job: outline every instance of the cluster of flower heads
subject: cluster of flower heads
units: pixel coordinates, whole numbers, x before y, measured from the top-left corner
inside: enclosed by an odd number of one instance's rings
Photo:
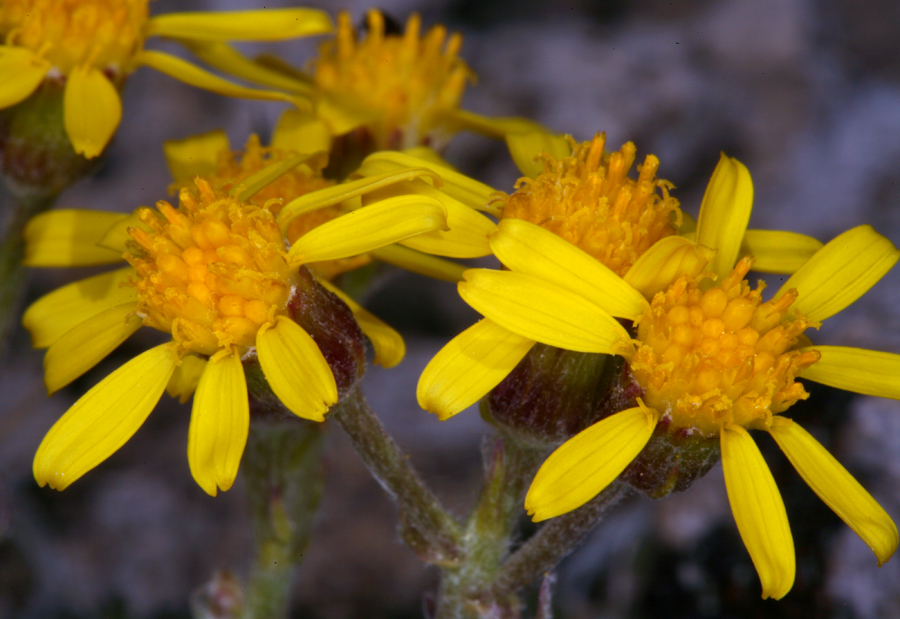
[[[275,60],[250,60],[229,46],[227,40],[284,38],[323,32],[331,23],[315,11],[148,16],[146,1],[20,1],[0,8],[0,72],[18,76],[0,86],[0,106],[23,104],[40,85],[65,82],[65,126],[76,149],[90,158],[102,151],[120,117],[91,111],[83,90],[101,92],[105,109],[119,108],[117,87],[141,63],[227,95],[285,99],[296,106],[283,115],[268,147],[252,136],[241,151],[233,151],[224,132],[215,132],[165,144],[178,205],[162,201],[128,215],[99,211],[50,211],[28,225],[27,265],[66,266],[128,262],[130,266],[65,286],[34,303],[23,317],[36,347],[44,348],[47,390],[54,392],[89,370],[143,325],[168,333],[172,340],[142,353],[90,389],[48,432],[34,460],[37,481],[62,490],[123,445],[147,417],[164,391],[193,404],[187,454],[195,480],[210,494],[230,487],[238,471],[250,420],[248,397],[272,397],[299,417],[319,421],[361,373],[356,340],[361,330],[373,344],[376,362],[389,367],[401,362],[405,349],[399,335],[343,293],[331,280],[376,259],[458,283],[459,294],[485,318],[450,341],[425,368],[416,391],[421,406],[446,420],[501,386],[537,345],[622,359],[630,389],[628,403],[589,423],[550,454],[528,491],[524,507],[539,521],[575,510],[616,480],[654,444],[665,440],[690,450],[689,439],[711,441],[719,452],[734,518],[762,581],[764,597],[780,598],[792,588],[795,570],[793,545],[784,505],[749,430],[768,431],[810,487],[870,546],[881,564],[898,546],[897,528],[881,507],[819,443],[783,413],[808,395],[798,377],[866,394],[900,399],[900,355],[852,348],[814,345],[805,332],[855,302],[896,263],[900,251],[868,225],[852,229],[826,244],[792,232],[747,229],[754,195],[748,170],[723,154],[706,191],[696,222],[681,210],[671,184],[656,177],[660,161],[649,155],[631,176],[637,150],[631,142],[609,153],[603,133],[584,143],[546,131],[526,119],[480,117],[458,107],[471,72],[459,55],[461,39],[438,26],[421,37],[419,17],[411,17],[403,33],[390,33],[380,12],[368,13],[368,33],[360,37],[341,13],[335,38],[324,43],[309,75]],[[523,176],[509,195],[453,170],[433,149],[463,127],[504,139]],[[243,88],[142,47],[151,34],[178,39],[207,64],[272,90]],[[772,297],[745,280],[750,270],[791,275]],[[442,258],[471,258],[495,255],[504,269],[465,269]],[[676,487],[669,481],[643,490],[657,497]],[[266,387],[247,394],[258,373]]]

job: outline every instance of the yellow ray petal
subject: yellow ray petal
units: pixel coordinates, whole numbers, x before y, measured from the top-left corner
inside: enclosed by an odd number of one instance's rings
[[[710,265],[710,270],[721,278],[728,274],[735,265],[751,212],[754,192],[751,177],[746,167],[735,159],[728,157],[723,153],[707,188],[702,202],[697,225],[697,243],[717,251]]]
[[[291,109],[283,111],[272,134],[271,147],[312,153],[322,151],[329,152],[331,145],[331,136],[326,125],[316,117]]]
[[[453,171],[458,171],[449,163],[436,151],[433,148],[425,146],[414,146],[401,150],[402,153],[431,163]]]
[[[379,175],[339,184],[312,192],[299,197],[285,204],[278,215],[277,220],[280,227],[284,233],[293,219],[306,213],[343,202],[352,198],[366,194],[403,181],[422,176],[429,176],[437,178],[435,173],[423,167],[417,168],[405,168],[401,170],[393,170]]]
[[[187,355],[181,359],[181,363],[176,368],[167,385],[166,390],[169,395],[174,398],[178,398],[182,404],[186,403],[194,393],[208,361],[194,355]]]
[[[402,242],[403,245],[422,252],[453,258],[474,258],[490,255],[491,250],[488,238],[496,229],[496,224],[486,216],[432,187],[426,182],[417,179],[410,182],[399,183],[396,187],[397,191],[410,195],[422,195],[438,201],[445,207],[447,214],[447,225],[449,230],[437,230],[410,238]]]
[[[31,50],[21,47],[0,45],[0,75],[4,76],[0,84],[0,109],[12,106],[22,101],[34,92],[40,84],[51,67],[50,63],[35,54]]]
[[[485,116],[469,111],[461,109],[454,109],[447,112],[448,121],[456,131],[465,129],[498,139],[503,139],[507,134],[551,133],[548,129],[533,121],[519,117],[493,117]]]
[[[389,198],[348,213],[317,227],[296,241],[287,255],[292,264],[298,264],[338,259],[362,254],[380,247],[404,240],[416,235],[440,229],[447,229],[446,211],[440,202],[431,198],[413,195]]]
[[[190,182],[196,175],[204,176],[216,172],[219,166],[219,155],[224,152],[231,152],[230,142],[226,133],[221,130],[215,130],[178,140],[168,140],[163,143],[164,156],[173,179],[176,184],[184,184]]]
[[[850,347],[830,346],[814,346],[800,351],[812,350],[818,351],[821,356],[820,360],[809,367],[801,370],[800,376],[807,379],[834,387],[858,393],[900,400],[900,355],[884,352]]]
[[[330,33],[334,29],[329,15],[321,10],[301,8],[279,9],[270,8],[262,10],[223,12],[169,13],[152,17],[147,24],[146,36],[160,36],[173,38],[212,41],[270,41]]]
[[[82,209],[53,210],[37,215],[29,221],[24,231],[24,236],[26,243],[23,264],[34,267],[87,266],[123,261],[123,251],[117,252],[97,245],[112,226],[128,217],[121,213]]]
[[[721,436],[722,463],[728,497],[737,526],[762,583],[762,598],[780,599],[790,591],[794,581],[796,568],[793,542],[783,502],[770,471],[754,441],[743,427],[730,425],[723,428]]]
[[[300,417],[316,421],[323,421],[325,412],[338,400],[337,386],[331,369],[314,340],[298,325],[287,317],[277,316],[274,327],[261,329],[257,337],[257,351],[260,364],[272,391],[287,408]]]
[[[897,261],[900,253],[888,239],[879,234],[870,226],[864,225],[846,231],[828,243],[789,278],[775,295],[776,300],[790,289],[797,289],[800,295],[791,307],[792,311],[802,315],[813,321],[821,321],[837,313],[858,299],[881,279]]]
[[[682,222],[678,229],[679,230],[678,234],[692,241],[696,241],[696,236],[697,222],[691,215],[683,211],[681,212]]]
[[[815,238],[793,232],[766,230],[746,230],[740,252],[739,258],[749,255],[754,256],[753,270],[760,272],[786,274],[795,272],[824,245]]]
[[[381,261],[424,276],[451,282],[457,282],[463,280],[463,273],[470,267],[414,250],[400,245],[389,245],[370,252],[372,256]]]
[[[682,236],[669,236],[661,239],[655,243],[635,261],[624,277],[625,282],[640,292],[647,300],[652,299],[655,294],[665,289],[681,276],[697,276],[703,271],[715,254],[713,250],[697,244]]]
[[[896,525],[885,511],[874,499],[826,449],[799,425],[787,418],[775,417],[769,431],[789,460],[810,488],[870,547],[877,557],[879,566],[890,559],[896,550],[900,539]]]
[[[211,91],[224,96],[252,99],[271,100],[287,102],[302,108],[308,107],[308,101],[280,91],[263,90],[244,87],[219,77],[172,55],[152,50],[145,50],[135,56],[133,62],[137,65],[148,66],[171,77],[196,87]]]
[[[199,380],[194,398],[188,437],[188,460],[191,472],[196,482],[211,496],[217,496],[217,487],[226,492],[231,486],[237,474],[249,431],[249,402],[243,368],[239,356],[235,353],[208,362]]]
[[[32,344],[35,348],[45,348],[50,346],[60,337],[75,326],[108,309],[137,300],[135,289],[127,284],[128,279],[134,276],[134,270],[130,267],[95,276],[66,285],[42,297],[27,309],[22,320],[23,325],[31,332]]]
[[[639,406],[621,411],[592,425],[564,443],[552,453],[539,469],[525,498],[525,509],[536,523],[572,511],[589,501],[616,479],[643,449],[650,438],[659,418],[658,411],[643,406]]]
[[[343,135],[361,126],[376,123],[378,119],[378,111],[373,107],[364,105],[360,100],[346,94],[328,92],[323,94],[316,99],[315,106],[315,113],[329,128],[330,133],[335,136]]]
[[[454,338],[437,353],[424,370],[417,385],[417,401],[422,408],[438,415],[439,419],[445,420],[465,409],[479,400],[506,377],[534,345],[534,341],[515,334],[487,319],[483,319]]]
[[[327,163],[327,154],[320,152],[311,154],[303,153],[295,154],[283,160],[271,163],[247,177],[241,180],[239,184],[231,190],[232,195],[236,195],[240,201],[248,201],[257,193],[289,171],[303,164],[315,168],[323,166]]]
[[[491,238],[490,245],[497,258],[510,269],[538,277],[582,296],[613,316],[635,320],[643,314],[648,305],[641,293],[600,262],[582,250],[558,236],[528,221],[516,219],[504,219],[499,223],[497,231]]]
[[[131,215],[126,216],[110,226],[97,244],[101,247],[115,251],[121,255],[127,250],[127,245],[132,239],[128,231],[131,228],[140,228],[149,234],[154,232],[152,227],[142,221],[138,214],[140,208],[133,210]]]
[[[294,78],[282,72],[272,69],[249,58],[227,43],[220,41],[201,41],[181,39],[180,43],[184,44],[196,56],[206,64],[229,75],[253,82],[273,89],[285,91],[306,97],[311,97],[312,89],[308,83]]]
[[[496,190],[465,175],[456,171],[447,165],[434,162],[432,158],[421,158],[405,152],[387,151],[380,151],[368,156],[364,161],[357,173],[366,176],[371,176],[404,169],[424,167],[430,170],[439,176],[443,183],[439,186],[442,192],[472,208],[490,213],[495,216],[499,216],[500,211],[499,207],[489,204]]]
[[[618,321],[582,296],[533,276],[514,272],[483,269],[472,269],[465,272],[466,281],[458,283],[459,294],[472,307],[501,326],[524,337],[550,345],[574,351],[613,354],[619,344],[629,342],[629,335]]]
[[[402,361],[405,355],[405,342],[398,332],[369,312],[338,287],[323,279],[317,279],[321,285],[336,295],[348,305],[361,329],[372,343],[375,354],[374,363],[387,368],[394,367]]]
[[[511,157],[523,175],[532,178],[537,177],[543,170],[543,160],[538,156],[542,153],[548,154],[556,160],[571,156],[572,149],[569,141],[563,136],[543,131],[523,133],[508,133],[505,138]]]
[[[164,344],[142,353],[112,373],[80,398],[47,433],[36,453],[33,468],[35,478],[39,485],[49,484],[51,488],[62,490],[107,458],[118,449],[134,434],[156,405],[175,367],[175,357],[169,345]]]
[[[73,327],[51,345],[44,358],[45,383],[48,394],[52,394],[86,372],[104,358],[142,326],[143,322],[136,314],[137,302],[132,302],[109,309]]]
[[[68,75],[64,93],[64,126],[76,152],[89,159],[97,156],[102,152],[113,135],[121,119],[122,107],[119,94],[114,85],[98,69],[90,67],[76,67]]]

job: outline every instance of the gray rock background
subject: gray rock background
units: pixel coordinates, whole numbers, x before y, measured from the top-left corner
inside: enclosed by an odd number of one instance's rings
[[[379,6],[403,22],[411,11],[421,11],[426,25],[441,22],[465,34],[464,56],[480,77],[465,99],[467,108],[486,114],[525,115],[584,140],[604,129],[613,147],[632,139],[641,153],[656,153],[662,161],[660,175],[674,182],[685,210],[695,214],[720,150],[741,159],[753,173],[756,197],[751,226],[790,229],[827,240],[849,227],[866,222],[900,244],[900,4],[892,0],[707,0],[695,2],[570,0],[566,2],[446,0],[392,0]],[[136,437],[109,460],[62,494],[35,486],[30,461],[44,433],[74,400],[119,364],[158,340],[143,330],[86,376],[48,400],[41,379],[41,356],[19,329],[0,379],[0,618],[187,618],[187,598],[219,568],[244,571],[250,550],[242,484],[212,500],[190,478],[185,455],[189,408],[165,398]],[[759,584],[730,515],[719,466],[685,493],[657,502],[636,496],[622,504],[560,568],[556,599],[557,617],[900,617],[900,560],[879,568],[867,547],[810,492],[769,440],[759,440],[784,495],[798,551],[798,583],[782,602],[759,601]],[[419,617],[423,592],[435,590],[436,572],[423,566],[396,538],[394,509],[365,470],[338,427],[328,434],[326,494],[314,540],[296,580],[294,616],[316,618]],[[384,275],[368,299],[369,307],[408,335],[409,357],[394,371],[372,368],[364,381],[373,405],[447,504],[462,515],[477,495],[480,471],[479,446],[485,427],[473,410],[442,423],[417,408],[413,393],[418,374],[441,344],[476,318],[450,287],[407,274]],[[124,96],[125,118],[100,173],[65,193],[57,205],[126,211],[165,197],[168,180],[160,142],[224,126],[238,146],[251,130],[266,134],[280,111],[279,105],[221,99],[145,69],[131,77]],[[900,519],[900,404],[812,386],[812,399],[790,411],[866,485],[895,520]],[[826,323],[817,341],[900,352],[900,271],[893,271],[858,303]],[[500,189],[509,190],[517,175],[501,144],[462,134],[446,154],[455,165]],[[31,275],[29,301],[92,270],[42,270]],[[249,0],[158,1],[154,12],[246,8]],[[314,42],[246,46],[250,52],[274,51],[299,64],[315,52]],[[309,2],[331,11],[347,7],[358,22],[367,4]]]

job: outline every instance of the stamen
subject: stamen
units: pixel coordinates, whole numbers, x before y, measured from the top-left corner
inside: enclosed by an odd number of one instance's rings
[[[773,415],[782,412],[795,402],[808,396],[796,377],[800,371],[816,362],[820,356],[817,351],[795,352],[799,337],[812,323],[801,316],[789,316],[789,307],[798,296],[794,290],[774,301],[761,303],[761,286],[752,291],[743,278],[753,261],[745,258],[719,284],[707,289],[701,287],[704,277],[682,278],[654,297],[650,307],[638,323],[638,335],[630,362],[635,378],[644,389],[646,404],[661,411],[676,429],[689,428],[706,435],[715,435],[724,423],[732,423],[747,427],[769,424]]]
[[[641,167],[637,181],[630,179],[628,173],[635,159],[636,147],[628,142],[617,152],[604,156],[605,134],[599,132],[592,141],[579,144],[572,142],[573,156],[557,160],[545,155],[543,172],[536,178],[520,178],[512,195],[502,195],[495,200],[502,205],[502,218],[516,218],[530,221],[558,235],[587,252],[620,275],[624,275],[642,253],[658,240],[676,232],[675,224],[682,218],[677,200],[668,195],[668,182],[654,178],[660,162],[655,157],[648,156]]]

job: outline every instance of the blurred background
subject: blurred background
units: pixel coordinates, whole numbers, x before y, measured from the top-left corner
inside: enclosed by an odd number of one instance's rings
[[[464,34],[463,56],[479,76],[465,98],[465,108],[487,115],[525,115],[582,140],[606,130],[612,149],[629,140],[661,160],[659,176],[673,182],[684,209],[695,215],[720,151],[744,161],[753,175],[756,198],[751,227],[783,228],[829,240],[848,227],[868,223],[900,245],[900,4],[894,0],[708,0],[698,1],[384,0],[378,6],[401,22],[418,10],[426,27],[439,22]],[[143,329],[85,377],[48,399],[41,380],[42,352],[33,350],[21,327],[5,357],[0,381],[0,618],[187,618],[189,595],[221,568],[244,574],[251,549],[241,479],[232,490],[211,499],[192,481],[185,456],[190,408],[165,397],[143,428],[114,456],[63,493],[36,487],[30,461],[43,435],[72,402],[113,369],[157,340]],[[758,579],[733,523],[719,465],[686,492],[660,501],[634,496],[619,506],[558,569],[555,604],[558,618],[743,617],[900,618],[900,558],[878,568],[870,550],[810,492],[767,436],[758,440],[784,496],[798,554],[797,582],[781,602],[761,601]],[[434,591],[438,577],[401,544],[395,531],[395,511],[336,425],[329,428],[326,450],[327,486],[313,541],[296,579],[293,616],[316,619],[421,617],[422,595]],[[372,404],[440,496],[460,516],[474,503],[481,473],[480,444],[486,428],[474,409],[443,423],[417,407],[413,391],[420,369],[445,341],[477,319],[451,286],[408,274],[382,274],[366,299],[368,307],[408,337],[408,359],[390,372],[372,366],[364,380]],[[226,99],[191,88],[151,70],[138,70],[125,87],[123,121],[99,174],[65,192],[56,206],[128,211],[167,197],[168,175],[160,142],[223,127],[239,146],[251,131],[267,136],[281,108],[275,104]],[[900,403],[809,385],[812,397],[789,412],[843,462],[894,518],[900,521]],[[860,301],[826,323],[815,341],[900,352],[900,270],[895,269]],[[518,176],[502,145],[474,135],[459,135],[445,154],[452,164],[507,192]],[[231,10],[262,5],[251,0],[156,0],[152,11]],[[33,271],[27,295],[29,302],[92,269]],[[246,46],[250,53],[274,52],[299,65],[315,54],[315,40],[287,44]],[[370,5],[354,0],[338,3],[313,0],[306,4],[333,12],[346,7],[358,24]]]

